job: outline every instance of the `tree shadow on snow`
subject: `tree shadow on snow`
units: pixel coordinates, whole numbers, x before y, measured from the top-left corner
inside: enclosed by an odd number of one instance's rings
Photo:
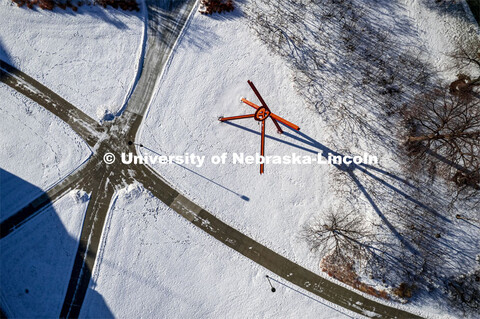
[[[405,156],[398,144],[402,130],[396,129],[401,122],[401,111],[410,105],[417,95],[429,90],[439,79],[424,53],[426,49],[415,23],[408,14],[408,9],[402,2],[385,0],[345,1],[326,0],[321,2],[287,2],[280,4],[276,2],[253,1],[248,10],[250,22],[258,37],[272,50],[285,59],[292,71],[296,89],[311,108],[321,116],[330,129],[336,131],[343,149],[367,148],[381,152],[392,152],[401,159]],[[423,275],[435,280],[448,274],[447,267],[457,272],[474,264],[475,246],[454,247],[455,231],[462,232],[459,223],[447,208],[448,201],[443,197],[444,192],[437,183],[428,183],[425,176],[414,176],[401,172],[397,174],[378,165],[335,165],[338,173],[333,175],[342,182],[334,184],[351,189],[342,191],[347,196],[350,191],[354,194],[355,207],[370,207],[382,221],[379,227],[394,235],[395,243],[389,242],[382,244],[389,249],[396,249],[397,258],[408,264],[403,267],[408,278]],[[305,134],[286,130],[283,139],[267,135],[270,139],[310,153],[341,155],[342,151],[334,151]],[[234,123],[226,123],[257,135],[261,134]],[[399,268],[392,261],[390,269]]]
[[[126,30],[130,27],[122,21],[121,17],[136,17],[139,19],[143,19],[144,15],[141,8],[141,2],[137,1],[140,7],[140,12],[117,9],[107,5],[106,9],[99,5],[87,4],[83,4],[82,6],[78,6],[78,2],[86,2],[80,0],[78,1],[71,1],[71,3],[77,7],[77,11],[75,11],[71,8],[62,9],[57,6],[52,10],[44,10],[36,6],[31,9],[27,8],[26,4],[18,9],[15,3],[11,3],[12,9],[24,10],[27,15],[30,13],[40,13],[44,16],[47,26],[48,22],[52,15],[58,15],[71,17],[82,16],[82,15],[89,16],[95,19],[103,21],[121,30]]]
[[[2,42],[1,36],[0,38],[0,61],[4,61],[5,62],[8,64],[12,65],[12,62],[10,56],[6,50]]]
[[[472,239],[471,249],[454,245],[456,237],[463,237],[456,234],[459,230],[454,228],[454,219],[445,212],[440,205],[433,204],[429,193],[410,182],[407,178],[392,173],[378,165],[358,164],[332,164],[338,171],[337,176],[342,176],[342,183],[346,185],[354,185],[359,192],[357,196],[362,196],[382,221],[381,228],[385,227],[396,238],[397,242],[379,239],[375,244],[369,247],[377,258],[373,262],[383,261],[383,267],[388,264],[391,271],[399,273],[391,274],[392,280],[419,280],[420,276],[426,276],[431,279],[445,278],[449,270],[458,268],[458,264],[470,264],[474,261],[476,248],[475,239]],[[322,144],[313,138],[302,132],[295,131],[286,126],[288,130],[283,133],[283,138],[266,134],[266,139],[284,144],[295,149],[316,155],[320,152],[326,160],[329,154],[334,156],[357,155],[355,154],[342,154]],[[232,122],[223,122],[227,124],[259,136],[259,132]],[[379,268],[377,275],[384,279],[388,274],[382,273]]]
[[[470,26],[470,29],[465,31],[477,33],[476,27],[474,23],[467,14],[466,9],[469,9],[473,15],[473,18],[479,21],[480,17],[480,3],[476,0],[468,0],[464,3],[463,1],[441,0],[430,0],[421,2],[425,7],[441,16],[448,15],[456,18],[459,23],[465,23]]]

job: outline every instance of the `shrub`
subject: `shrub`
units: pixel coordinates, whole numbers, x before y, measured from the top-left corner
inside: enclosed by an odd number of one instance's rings
[[[347,261],[344,259],[339,259],[338,256],[329,255],[322,259],[321,263],[322,271],[326,272],[329,276],[334,278],[363,292],[373,296],[388,300],[389,298],[388,293],[383,290],[380,291],[360,281],[354,269],[353,265],[354,265],[353,261]]]
[[[199,10],[200,13],[205,14],[209,14],[226,12],[230,12],[234,10],[234,7],[233,0],[202,0],[201,2],[201,6]]]
[[[415,287],[413,286],[415,285],[410,285],[404,282],[400,284],[399,287],[394,289],[393,292],[396,295],[401,298],[410,298],[412,297],[412,293]]]

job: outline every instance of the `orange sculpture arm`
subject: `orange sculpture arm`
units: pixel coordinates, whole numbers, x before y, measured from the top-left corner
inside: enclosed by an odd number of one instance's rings
[[[251,118],[255,116],[255,114],[247,114],[249,115],[244,115],[229,117],[220,117],[219,120],[220,121],[222,122],[232,120],[242,119],[247,118]]]
[[[264,156],[265,144],[265,121],[266,120],[262,121],[261,134],[261,149],[260,153],[262,157]],[[260,166],[260,174],[263,174],[264,172],[264,163],[261,163]]]
[[[287,126],[288,126],[295,130],[299,131],[300,129],[298,126],[280,117],[273,113],[272,112],[270,116],[280,122]],[[249,101],[244,98],[240,99],[246,104],[258,110],[259,106]]]

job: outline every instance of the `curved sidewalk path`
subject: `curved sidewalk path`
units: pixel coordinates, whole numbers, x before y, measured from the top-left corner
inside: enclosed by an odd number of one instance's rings
[[[121,153],[136,152],[135,145],[129,145],[127,141],[134,141],[153,94],[156,83],[179,35],[195,5],[195,0],[174,1],[158,0],[147,0],[148,12],[148,26],[147,49],[141,76],[123,114],[113,121],[101,125],[53,92],[27,75],[2,61],[0,65],[0,81],[8,85],[36,102],[63,120],[94,149],[94,154],[84,165],[71,175],[8,219],[1,223],[1,238],[5,237],[71,189],[83,189],[91,194],[68,287],[60,317],[65,318],[78,318],[91,279],[106,217],[115,191],[135,181],[142,183],[146,189],[179,214],[216,239],[286,280],[324,299],[350,310],[368,317],[385,318],[421,318],[413,314],[375,301],[321,277],[278,254],[224,223],[211,214],[180,194],[155,171],[146,165],[128,166],[118,161],[110,165],[104,164],[103,157],[105,153],[112,153],[119,159]]]

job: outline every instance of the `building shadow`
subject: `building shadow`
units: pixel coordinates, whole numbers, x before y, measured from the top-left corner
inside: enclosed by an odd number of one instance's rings
[[[94,318],[111,319],[115,318],[115,317],[109,308],[105,300],[102,295],[95,290],[89,288],[88,294],[90,303],[89,308],[90,311],[87,313],[82,313],[81,317],[90,318]]]
[[[23,208],[25,203],[29,203],[36,198],[41,197],[44,192],[39,188],[27,182],[13,174],[5,170],[0,168],[0,223],[4,221]]]
[[[79,250],[79,238],[72,238],[72,233],[79,233],[79,228],[72,229],[73,226],[82,227],[84,215],[76,216],[77,220],[73,222],[75,215],[68,216],[68,201],[87,206],[88,198],[66,194],[57,208],[50,201],[45,205],[32,217],[22,223],[0,239],[0,307],[4,317],[8,318],[59,317],[63,306],[75,259]],[[47,195],[39,188],[7,171],[0,169],[0,198],[2,219],[15,214],[17,207],[25,206],[35,194],[41,194],[37,198]],[[89,287],[89,292],[96,304],[96,308],[99,312],[97,317],[108,318],[114,317],[100,294]],[[91,273],[92,269],[83,269]],[[70,229],[65,228],[70,223]],[[62,209],[61,215],[58,209]]]

